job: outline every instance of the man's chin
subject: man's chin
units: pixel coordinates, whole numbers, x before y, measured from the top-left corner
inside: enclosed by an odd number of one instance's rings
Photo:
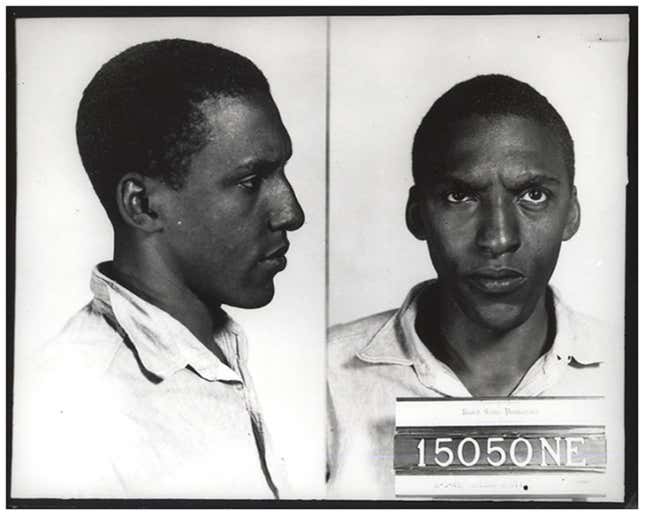
[[[504,334],[522,325],[529,318],[530,312],[527,316],[519,306],[500,303],[482,307],[478,307],[468,315],[471,319],[490,332]]]
[[[232,296],[230,302],[226,303],[226,304],[240,308],[250,309],[259,308],[268,305],[272,300],[274,298],[275,292],[273,281],[265,286],[254,288],[241,289]]]
[[[487,294],[469,286],[457,297],[457,303],[464,314],[472,321],[485,330],[496,333],[505,333],[518,327],[527,321],[535,309],[537,300],[528,295],[525,288],[519,288],[509,293],[497,294]]]

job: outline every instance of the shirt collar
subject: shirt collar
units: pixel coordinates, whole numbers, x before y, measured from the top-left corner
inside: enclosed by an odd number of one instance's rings
[[[430,280],[415,285],[407,295],[401,307],[360,351],[356,352],[357,357],[366,362],[415,366],[420,379],[425,378],[424,384],[435,382],[440,371],[456,377],[446,364],[437,359],[418,337],[415,327],[418,300],[421,292],[438,281]],[[582,367],[596,365],[602,361],[602,351],[582,339],[577,330],[575,320],[577,315],[563,303],[557,290],[550,286],[553,295],[556,323],[556,334],[552,347],[540,358],[544,360],[544,368],[555,362],[570,364],[574,361],[577,365]]]
[[[164,311],[139,297],[103,273],[108,262],[96,266],[92,273],[90,287],[94,295],[94,307],[118,325],[117,331],[126,335],[136,350],[142,366],[162,380],[189,366],[201,377],[209,381],[220,381],[243,382],[238,368],[238,360],[245,364],[246,358],[246,340],[240,327],[227,314],[225,323],[213,336],[214,341],[222,351],[232,367],[228,366],[209,350],[183,325]]]
[[[430,282],[424,282],[413,287],[406,297],[401,307],[357,354],[360,359],[366,362],[405,365],[412,365],[415,357],[414,348],[410,346],[411,338],[415,338],[414,319],[416,315],[416,303],[419,292]],[[412,316],[412,325],[408,322]]]

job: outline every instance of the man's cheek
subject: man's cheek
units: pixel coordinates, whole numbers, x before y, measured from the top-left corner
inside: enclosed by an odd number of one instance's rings
[[[453,232],[442,234],[438,244],[441,255],[449,268],[454,270],[459,269],[462,262],[468,261],[468,257],[470,248],[470,241],[463,231],[453,231]]]
[[[544,232],[534,236],[532,240],[532,247],[535,256],[540,258],[541,261],[549,262],[557,259],[561,245],[561,233],[554,231],[550,231],[548,232]]]

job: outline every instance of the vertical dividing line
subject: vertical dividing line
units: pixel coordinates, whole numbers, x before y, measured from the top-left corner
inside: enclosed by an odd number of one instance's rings
[[[327,459],[329,446],[328,445],[327,419],[328,395],[327,389],[328,353],[327,339],[329,322],[329,294],[330,284],[329,280],[330,218],[330,68],[331,42],[330,38],[331,24],[331,16],[326,16],[326,54],[325,113],[325,226],[325,308],[324,325],[323,384],[323,426],[324,430],[323,443],[323,461],[324,473],[321,495],[325,493],[328,474],[328,468]]]
[[[329,278],[330,218],[330,114],[330,66],[331,42],[330,38],[331,22],[331,16],[326,16],[326,63],[325,122],[326,126],[325,135],[325,172],[326,176],[325,185],[325,323],[325,332],[326,334],[329,322],[329,291],[330,285]]]
[[[11,7],[5,7],[6,11],[6,148],[6,262],[6,297],[5,301],[6,305],[6,412],[6,506],[9,507],[11,502],[13,437],[13,420],[15,349],[15,279],[16,227],[17,195],[17,118],[16,63],[17,59],[16,28],[17,11],[21,8]]]

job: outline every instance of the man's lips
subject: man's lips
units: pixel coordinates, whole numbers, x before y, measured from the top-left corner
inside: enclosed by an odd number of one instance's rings
[[[505,294],[510,293],[518,289],[526,280],[526,276],[522,273],[514,269],[506,268],[483,268],[475,271],[467,276],[469,282],[477,289],[488,294]]]
[[[260,259],[260,263],[266,265],[277,272],[286,268],[287,262],[286,254],[289,248],[289,243],[287,242],[272,250],[268,252]]]

